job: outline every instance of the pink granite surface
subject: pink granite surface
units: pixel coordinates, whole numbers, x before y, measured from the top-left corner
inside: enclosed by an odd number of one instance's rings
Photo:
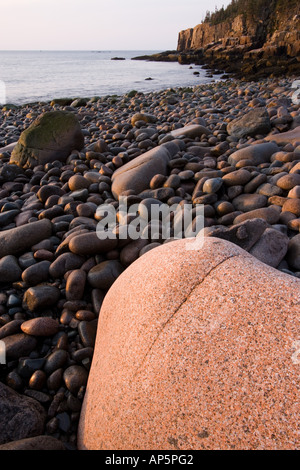
[[[100,314],[95,352],[80,420],[78,439],[79,449],[134,450],[263,449],[299,449],[300,295],[300,281],[262,263],[235,245],[209,236],[200,251],[186,250],[187,244],[195,241],[180,240],[166,244],[147,253],[130,266],[116,281],[105,298]]]

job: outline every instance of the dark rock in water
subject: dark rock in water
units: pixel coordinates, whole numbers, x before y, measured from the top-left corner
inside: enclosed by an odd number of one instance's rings
[[[112,57],[111,60],[125,60],[125,58],[121,57]]]
[[[21,135],[17,144],[12,153],[10,162],[24,168],[30,168],[38,165],[42,165],[56,160],[65,161],[73,149],[82,150],[84,143],[84,138],[77,117],[72,113],[64,111],[54,111],[45,113],[38,117]]]
[[[44,409],[37,401],[23,395],[21,395],[0,382],[0,402],[1,406],[0,421],[0,444],[4,444],[9,442],[27,438],[43,434],[46,415]]]
[[[49,238],[52,234],[52,224],[49,219],[44,219],[39,221],[30,223],[22,226],[10,229],[0,233],[0,258],[6,255],[8,255],[20,253],[28,248],[44,239]]]

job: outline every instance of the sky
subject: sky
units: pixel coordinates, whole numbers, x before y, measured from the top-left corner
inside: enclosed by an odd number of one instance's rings
[[[0,50],[154,50],[175,50],[177,46],[178,34],[181,30],[196,26],[203,20],[207,11],[214,11],[216,6],[220,8],[229,4],[231,0],[80,0],[0,0]]]

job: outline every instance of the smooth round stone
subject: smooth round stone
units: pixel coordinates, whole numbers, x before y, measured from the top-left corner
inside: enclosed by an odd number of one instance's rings
[[[79,323],[78,330],[80,337],[82,342],[85,347],[94,347],[97,329],[97,324],[98,320],[96,319],[92,321],[82,321]]]
[[[25,292],[24,297],[24,302],[29,310],[34,311],[45,308],[55,305],[58,301],[60,297],[60,290],[56,287],[49,285],[36,285],[38,286],[31,287]]]
[[[79,217],[93,217],[95,212],[93,208],[90,204],[86,203],[82,204],[79,204],[76,209],[77,213]]]
[[[52,279],[59,279],[63,277],[66,272],[72,270],[80,268],[84,261],[84,257],[71,253],[67,252],[62,254],[50,265],[49,269],[49,273]]]
[[[179,188],[181,183],[181,178],[177,175],[173,174],[168,177],[164,184],[164,187],[169,187],[175,189]]]
[[[229,156],[228,161],[231,165],[235,166],[238,161],[244,160],[248,160],[253,165],[257,165],[270,162],[270,158],[275,152],[279,151],[279,147],[272,142],[265,143],[252,145],[250,145],[236,151]]]
[[[275,224],[279,221],[280,215],[279,211],[278,210],[271,206],[267,207],[253,210],[242,214],[237,215],[234,219],[233,222],[234,225],[251,219],[258,218],[264,219],[265,221],[271,225]]]
[[[287,257],[288,264],[294,269],[300,271],[300,234],[298,234],[292,238],[289,242]]]
[[[51,390],[57,391],[60,387],[62,382],[63,374],[63,368],[60,368],[56,370],[48,377],[47,382],[47,387]]]
[[[21,324],[21,330],[25,333],[29,335],[38,336],[52,336],[56,334],[59,330],[59,325],[57,321],[49,317],[38,317],[26,321]]]
[[[0,259],[0,283],[3,282],[8,283],[18,281],[21,277],[22,271],[18,263],[18,261],[16,257],[12,255],[7,255]]]
[[[86,369],[83,367],[79,365],[73,365],[69,367],[64,371],[63,378],[67,388],[73,395],[77,395],[78,392],[81,387],[86,385],[88,377],[88,373]]]
[[[222,187],[223,183],[223,182],[222,178],[210,178],[205,181],[203,187],[203,192],[208,193],[215,193]]]
[[[227,214],[234,212],[235,209],[234,208],[233,204],[228,201],[220,201],[220,202],[215,204],[215,207],[218,215],[221,217]]]
[[[86,279],[87,276],[85,271],[84,271],[80,269],[72,271],[68,277],[66,285],[66,296],[67,300],[81,300],[83,296],[85,287]]]
[[[44,371],[40,370],[36,370],[31,376],[29,380],[28,384],[31,389],[38,390],[42,390],[46,382],[46,375]]]
[[[283,213],[284,212],[287,211],[292,213],[296,215],[298,218],[300,215],[300,199],[292,198],[291,199],[287,199],[282,208]]]
[[[300,174],[296,173],[293,173],[286,175],[281,178],[277,180],[277,186],[282,189],[290,191],[289,190],[298,185],[300,185]]]
[[[295,186],[290,190],[288,194],[288,198],[300,198],[300,185],[296,185],[298,186]]]
[[[3,337],[8,336],[16,334],[21,332],[21,331],[20,327],[23,322],[23,320],[16,320],[18,319],[10,321],[4,325],[0,328],[0,339],[5,338]]]
[[[33,245],[37,243],[46,238],[51,237],[52,233],[52,225],[49,219],[46,219],[41,220],[0,232],[0,258],[6,255],[9,255],[21,253],[28,249]]]
[[[45,203],[49,197],[53,196],[53,195],[61,197],[65,194],[65,191],[60,187],[55,185],[49,184],[45,185],[40,188],[36,195],[37,195],[38,199],[43,203]]]
[[[76,191],[88,188],[90,185],[91,184],[89,180],[83,176],[81,175],[73,175],[68,181],[68,185],[70,190],[72,191]]]
[[[37,262],[34,257],[34,253],[32,252],[29,252],[25,253],[18,258],[18,262],[21,268],[24,270],[29,267],[33,265]]]
[[[44,370],[47,375],[51,375],[54,371],[63,367],[68,359],[68,352],[62,349],[57,349],[59,350],[55,350],[48,356],[47,357],[44,366]]]
[[[95,319],[95,315],[94,312],[87,310],[78,310],[75,315],[76,318],[80,321],[90,321]]]
[[[267,205],[267,197],[263,195],[257,194],[242,194],[233,199],[232,204],[234,205],[235,209],[244,212],[248,212],[257,209],[261,208]]]
[[[97,265],[91,269],[88,273],[87,279],[89,283],[92,287],[101,289],[105,290],[110,288],[115,281],[124,270],[124,269],[120,262],[116,260],[112,260],[108,261],[105,261]]]
[[[77,255],[91,255],[100,253],[104,253],[112,250],[116,248],[118,244],[117,238],[111,238],[108,236],[102,240],[98,236],[96,232],[90,232],[88,233],[81,234],[72,238],[69,243],[69,248],[71,252]]]
[[[203,244],[197,245],[194,240],[179,240],[165,244],[141,257],[121,275],[106,296],[100,312],[97,339],[79,424],[78,445],[79,450],[114,449],[204,449],[283,449],[295,449],[298,445],[298,437],[294,434],[298,423],[299,387],[299,342],[296,328],[299,312],[300,281],[296,277],[285,274],[261,262],[234,244],[212,237],[207,237]],[[274,285],[280,294],[274,297]]]
[[[147,198],[142,200],[138,206],[138,212],[140,217],[146,221],[155,220],[156,220],[161,217],[161,211],[160,213],[159,208],[163,208],[162,203],[156,199],[152,198]]]
[[[49,268],[52,262],[45,260],[32,265],[25,269],[22,274],[22,279],[27,285],[32,286],[33,286],[48,280],[49,272]]]
[[[168,178],[164,175],[160,174],[156,174],[151,180],[149,184],[149,187],[152,189],[156,189],[162,187],[167,179]]]
[[[17,359],[23,356],[27,356],[35,349],[37,345],[37,341],[34,337],[27,335],[23,333],[19,333],[14,335],[8,336],[2,339],[5,345],[7,357],[13,359]]]
[[[244,169],[239,169],[239,170],[231,172],[223,176],[222,179],[226,186],[245,185],[250,181],[251,177],[251,173],[248,171]]]

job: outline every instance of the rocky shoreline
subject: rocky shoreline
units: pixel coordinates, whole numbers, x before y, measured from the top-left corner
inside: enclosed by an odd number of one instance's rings
[[[35,103],[18,107],[7,105],[0,108],[0,340],[5,344],[7,361],[0,366],[0,406],[4,404],[0,419],[0,450],[21,448],[77,450],[77,429],[93,356],[99,313],[104,298],[111,285],[127,267],[149,250],[169,241],[162,238],[141,240],[121,239],[118,229],[116,239],[100,241],[95,232],[100,219],[96,208],[105,203],[118,210],[120,196],[125,197],[128,205],[139,204],[140,211],[152,203],[204,205],[205,234],[233,242],[263,262],[291,276],[300,278],[300,110],[292,84],[297,77],[251,81],[227,80],[189,88],[172,89],[144,94],[133,91],[124,96],[71,100],[54,100],[50,103]],[[76,116],[83,134],[81,146],[78,130],[53,140],[57,145],[50,158],[48,146],[33,148],[22,141],[23,132],[42,114],[62,111]],[[70,149],[66,158],[58,153],[63,141],[68,150],[68,141],[76,135],[78,150]],[[129,214],[126,224],[135,218]],[[22,160],[17,155],[17,150],[22,152]]]

